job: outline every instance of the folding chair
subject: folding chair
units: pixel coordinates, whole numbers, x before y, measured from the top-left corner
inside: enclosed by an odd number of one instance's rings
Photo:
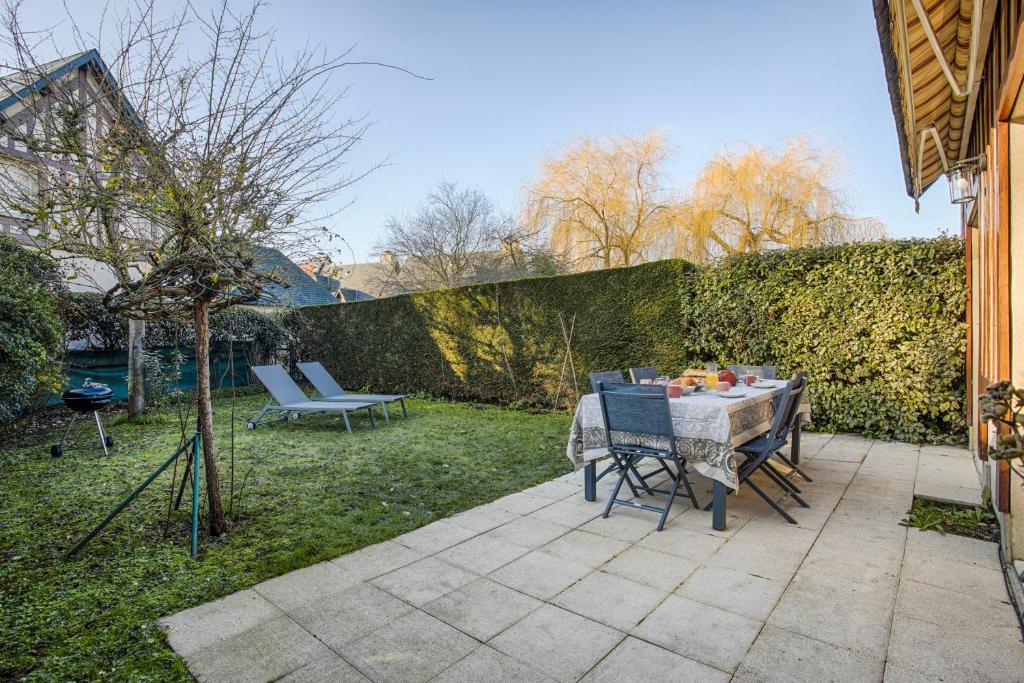
[[[748,374],[758,375],[763,379],[776,379],[776,367],[769,365],[730,365],[726,367],[738,377]]]
[[[375,402],[344,402],[312,401],[308,399],[301,389],[280,365],[268,365],[266,366],[251,366],[251,370],[271,394],[272,398],[267,403],[255,419],[247,422],[247,429],[254,429],[267,414],[273,412],[284,412],[284,419],[293,414],[328,412],[338,413],[342,415],[347,433],[352,433],[348,412],[358,410],[366,409],[369,415],[372,427],[377,428],[372,408]]]
[[[791,497],[803,508],[811,507],[800,496],[801,490],[772,466],[768,459],[778,454],[779,449],[787,443],[790,428],[794,421],[794,414],[798,412],[800,398],[807,383],[804,377],[797,375],[789,382],[777,405],[772,425],[768,432],[745,443],[734,449],[745,457],[745,461],[738,467],[738,480],[744,482],[764,500],[789,523],[796,524],[796,520],[772,499],[751,477],[755,472],[760,471],[780,487],[787,497]]]
[[[599,393],[609,453],[625,462],[603,515],[606,519],[614,505],[623,505],[661,513],[656,530],[662,530],[676,495],[682,495],[690,499],[694,507],[699,505],[676,449],[667,387],[657,385],[618,384],[599,382]],[[645,492],[651,494],[658,493],[668,495],[664,508],[631,500],[624,500],[617,498],[624,482],[628,481],[629,474],[643,458],[656,458],[670,475],[672,484],[669,490],[653,488],[643,482]],[[639,435],[656,444],[664,444],[664,447],[618,443],[615,435],[624,433]],[[674,473],[666,466],[666,460],[675,463],[676,469]],[[679,493],[680,483],[685,487],[686,494]]]
[[[629,371],[632,383],[637,384],[641,383],[641,380],[655,380],[657,377],[657,373],[655,367],[640,367],[638,368],[631,368]]]
[[[403,417],[408,417],[404,399],[410,396],[406,394],[372,394],[348,393],[341,387],[320,362],[307,362],[305,363],[297,363],[297,367],[312,384],[320,396],[318,400],[331,401],[360,402],[371,402],[379,404],[387,423],[391,422],[385,405],[390,402],[399,402],[402,409]]]
[[[800,416],[799,407],[803,394],[806,390],[807,386],[807,377],[805,373],[796,373],[793,378],[795,380],[800,377],[803,383],[795,400],[796,401],[792,409],[785,425],[787,437],[794,434]],[[808,476],[791,458],[780,451],[778,451],[773,455],[780,460],[794,473],[799,476],[805,481],[809,483],[813,483],[813,479]]]

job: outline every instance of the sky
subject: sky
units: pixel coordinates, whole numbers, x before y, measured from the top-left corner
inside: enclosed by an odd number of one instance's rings
[[[804,135],[843,158],[842,184],[851,201],[853,214],[879,217],[892,237],[926,237],[959,230],[959,219],[942,179],[923,196],[919,215],[905,190],[895,128],[870,0],[663,2],[476,1],[271,0],[263,13],[263,25],[274,30],[283,54],[310,41],[337,53],[355,45],[353,58],[402,66],[432,80],[421,80],[396,71],[364,66],[344,70],[337,86],[350,86],[341,110],[345,115],[366,116],[374,123],[348,160],[354,173],[384,161],[388,163],[332,200],[345,208],[326,225],[345,240],[333,242],[336,261],[372,260],[388,216],[410,214],[441,179],[481,189],[505,210],[516,211],[524,187],[537,177],[541,161],[578,136],[638,134],[652,127],[661,131],[677,151],[668,169],[674,186],[685,192],[707,160],[724,149],[741,150],[747,144],[778,146],[788,137]],[[33,0],[22,5],[29,26],[55,26],[59,36],[68,26],[61,0]],[[73,13],[88,24],[108,0],[65,0]]]

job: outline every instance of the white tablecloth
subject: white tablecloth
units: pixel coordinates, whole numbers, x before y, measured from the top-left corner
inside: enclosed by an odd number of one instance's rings
[[[770,429],[778,399],[784,391],[784,382],[780,381],[777,388],[745,388],[746,395],[739,398],[725,398],[713,393],[699,391],[689,396],[670,400],[676,451],[701,474],[721,482],[734,489],[738,486],[734,448]],[[582,397],[577,407],[566,451],[577,470],[589,461],[608,456],[606,439],[598,394],[587,394]],[[665,447],[666,443],[641,435],[615,434],[616,443]],[[802,421],[809,421],[810,409],[805,402],[800,407]]]

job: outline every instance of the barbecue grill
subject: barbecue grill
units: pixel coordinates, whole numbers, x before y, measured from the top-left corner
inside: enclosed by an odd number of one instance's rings
[[[72,417],[59,443],[51,445],[50,453],[54,457],[60,457],[63,453],[63,445],[71,429],[79,417],[92,411],[105,455],[109,455],[109,447],[113,447],[113,438],[105,433],[99,411],[113,401],[113,391],[105,384],[91,382],[91,378],[86,378],[81,387],[65,391],[61,396],[62,401],[72,412]]]

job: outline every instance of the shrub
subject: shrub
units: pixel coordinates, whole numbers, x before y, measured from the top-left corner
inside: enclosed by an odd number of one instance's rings
[[[11,250],[11,239],[0,240],[2,255],[0,262],[0,420],[13,419],[44,392],[59,389],[61,382],[61,367],[63,350],[61,321],[56,311],[55,296],[52,290],[60,287],[59,276],[55,277],[56,269],[45,259],[14,244]]]
[[[962,245],[956,239],[894,241],[741,255],[703,267],[675,260],[589,273],[470,286],[353,303],[299,309],[292,314],[302,357],[322,361],[344,385],[386,391],[423,391],[453,398],[554,407],[566,355],[558,313],[568,327],[576,315],[571,347],[580,390],[587,391],[586,372],[651,365],[670,375],[705,362],[748,364],[775,363],[783,373],[808,371],[816,428],[915,441],[961,441],[965,435],[964,374],[966,292]],[[563,383],[559,402],[563,407],[576,400]]]

